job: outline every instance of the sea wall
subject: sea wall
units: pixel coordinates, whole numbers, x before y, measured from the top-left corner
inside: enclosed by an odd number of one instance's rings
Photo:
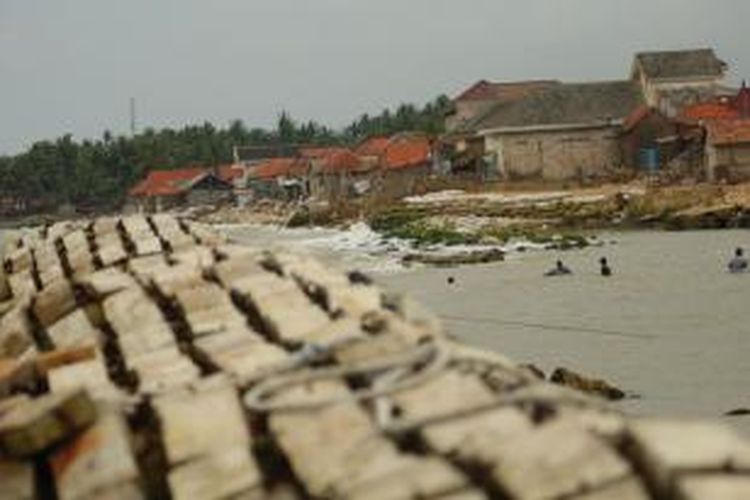
[[[603,400],[547,382],[536,373],[501,356],[452,342],[433,315],[408,299],[385,293],[360,272],[341,273],[306,257],[234,245],[200,224],[163,215],[68,222],[23,231],[7,237],[4,264],[7,284],[0,333],[0,498],[360,498],[679,499],[744,498],[750,493],[750,447],[722,423],[632,419],[612,409]]]

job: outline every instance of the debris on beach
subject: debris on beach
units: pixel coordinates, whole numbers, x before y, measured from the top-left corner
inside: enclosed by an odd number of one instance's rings
[[[498,248],[489,248],[491,249],[467,250],[448,253],[444,252],[422,253],[410,253],[403,257],[403,262],[410,263],[414,262],[431,266],[440,267],[452,267],[461,265],[480,264],[484,264],[504,261],[506,253],[502,250]]]

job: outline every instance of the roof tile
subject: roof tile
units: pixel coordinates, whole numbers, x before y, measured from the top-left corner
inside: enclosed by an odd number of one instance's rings
[[[707,124],[708,135],[708,139],[711,144],[717,146],[736,144],[745,144],[750,143],[750,120],[717,120]]]
[[[151,170],[144,179],[143,179],[132,188],[129,193],[132,196],[172,196],[180,194],[186,190],[202,177],[211,173],[213,169],[196,167],[178,169],[168,170]],[[230,183],[234,180],[242,176],[242,169],[233,165],[226,165],[218,167],[218,177],[222,180]]]

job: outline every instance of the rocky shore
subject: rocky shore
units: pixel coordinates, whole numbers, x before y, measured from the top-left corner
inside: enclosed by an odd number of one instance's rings
[[[456,264],[502,260],[501,252],[510,247],[521,250],[532,248],[566,250],[605,244],[597,238],[597,233],[606,230],[639,229],[674,230],[735,228],[750,227],[750,186],[691,185],[662,187],[632,184],[573,190],[499,191],[440,191],[380,206],[360,200],[339,206],[288,204],[267,201],[247,208],[228,208],[193,214],[205,222],[226,223],[272,224],[281,227],[345,227],[355,223],[365,223],[384,238],[406,241],[413,249],[405,260],[448,266],[447,253],[454,253]]]

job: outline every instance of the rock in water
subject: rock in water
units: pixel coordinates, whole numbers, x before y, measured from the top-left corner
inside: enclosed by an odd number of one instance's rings
[[[598,395],[610,400],[620,400],[625,398],[625,392],[618,388],[603,380],[586,377],[580,374],[564,368],[557,368],[550,377],[551,382],[587,393]]]
[[[746,408],[737,408],[739,409],[732,410],[725,413],[724,416],[732,417],[741,416],[750,416],[750,409]]]

